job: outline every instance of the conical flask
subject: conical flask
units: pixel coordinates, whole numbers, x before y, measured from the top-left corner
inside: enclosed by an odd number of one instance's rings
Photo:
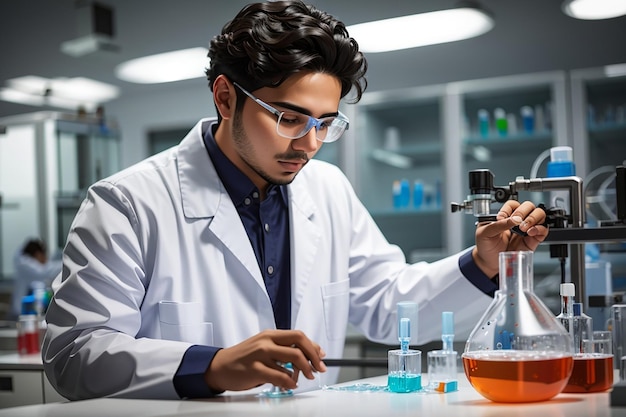
[[[524,251],[518,252],[503,252],[499,254],[500,287],[491,304],[469,336],[462,357],[465,374],[472,385],[479,393],[488,399],[498,402],[530,402],[547,400],[560,393],[566,384],[572,371],[573,357],[571,350],[571,338],[552,313],[533,291],[533,253]]]

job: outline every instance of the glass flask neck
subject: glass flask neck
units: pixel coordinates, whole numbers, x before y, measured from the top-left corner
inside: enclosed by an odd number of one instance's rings
[[[527,251],[522,251],[518,252],[502,252],[499,260],[500,280],[500,290],[503,294],[514,292],[533,291],[533,252]]]

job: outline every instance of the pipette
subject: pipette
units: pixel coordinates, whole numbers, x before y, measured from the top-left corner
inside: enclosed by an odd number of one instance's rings
[[[429,389],[434,391],[444,393],[458,390],[457,373],[457,366],[458,356],[453,347],[454,335],[454,318],[452,312],[442,312],[442,338],[443,345],[441,350],[434,350],[427,353],[428,359]]]

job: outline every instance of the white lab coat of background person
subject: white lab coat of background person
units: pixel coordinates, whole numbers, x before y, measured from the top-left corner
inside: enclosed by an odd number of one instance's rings
[[[62,263],[60,259],[49,259],[43,263],[28,254],[23,253],[23,247],[20,247],[16,252],[13,259],[14,269],[14,277],[12,297],[11,314],[12,318],[17,318],[21,314],[22,304],[22,298],[25,296],[36,286],[43,288],[49,287],[52,281],[60,272],[62,267]]]
[[[172,380],[191,341],[187,340],[163,340],[158,311],[159,301],[201,302],[203,323],[212,323],[204,343],[228,348],[266,329],[275,329],[273,311],[255,255],[238,213],[220,180],[203,143],[202,132],[209,128],[211,119],[201,120],[178,146],[154,156],[92,186],[71,227],[63,255],[64,271],[53,283],[54,297],[47,314],[48,326],[42,353],[46,375],[61,394],[70,399],[105,396],[178,399]],[[291,242],[291,274],[292,328],[301,330],[324,349],[328,358],[341,358],[349,321],[374,342],[397,344],[396,306],[399,301],[419,302],[419,332],[413,343],[440,339],[441,311],[454,311],[458,333],[468,333],[492,300],[461,275],[457,254],[438,262],[407,265],[401,249],[388,243],[338,167],[312,159],[288,187]],[[331,367],[324,377],[325,384],[335,381],[339,370]],[[298,389],[310,389],[318,385],[301,377]],[[206,325],[198,324],[198,331],[206,331]]]

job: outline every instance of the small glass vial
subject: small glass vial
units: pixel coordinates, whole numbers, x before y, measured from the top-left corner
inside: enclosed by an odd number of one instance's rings
[[[489,136],[490,130],[490,119],[489,112],[485,109],[480,109],[478,112],[478,130],[481,137],[485,138]]]
[[[418,391],[422,389],[421,374],[421,351],[410,349],[407,350],[397,349],[388,351],[388,387],[391,392],[400,393],[406,393]]]
[[[262,391],[259,395],[260,397],[271,398],[277,398],[290,397],[294,395],[293,390],[289,389],[285,389],[277,386],[273,386],[270,388]],[[284,369],[293,374],[293,365],[290,363],[285,363],[281,365]]]
[[[398,324],[398,336],[400,343],[400,349],[397,349],[388,351],[388,387],[391,392],[402,393],[407,393],[421,390],[421,351],[417,350],[409,349],[409,345],[411,336],[411,319],[407,317],[402,317],[402,312],[410,313],[410,308],[399,303],[398,308],[399,319]]]
[[[443,345],[441,350],[435,350],[427,352],[428,376],[429,380],[428,389],[434,391],[443,393],[457,391],[458,389],[457,373],[458,363],[458,354],[453,348],[454,333],[453,316],[453,312],[442,312],[442,339]]]
[[[494,118],[495,122],[496,130],[500,136],[506,136],[508,132],[508,124],[505,111],[501,108],[496,108],[494,111]]]

